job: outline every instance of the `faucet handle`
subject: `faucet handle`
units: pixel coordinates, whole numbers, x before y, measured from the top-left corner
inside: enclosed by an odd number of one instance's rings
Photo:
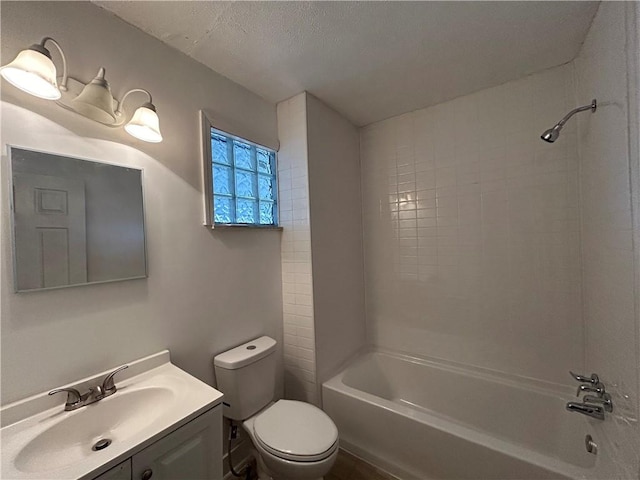
[[[592,373],[590,377],[574,373],[570,370],[570,375],[577,381],[579,382],[590,383],[595,385],[599,383],[599,378],[597,374],[593,373]]]
[[[601,404],[605,411],[611,413],[613,410],[613,403],[610,394],[606,393],[600,396],[596,396],[586,395],[582,398],[585,404]]]
[[[67,392],[67,399],[65,405],[65,410],[72,410],[81,406],[82,401],[82,397],[78,390],[74,388],[62,388],[58,389],[55,389],[49,392],[48,395],[53,395],[62,392]]]
[[[103,397],[111,395],[117,391],[117,389],[114,383],[113,377],[119,372],[129,367],[127,365],[123,365],[107,375],[104,380],[102,386],[102,393]]]
[[[595,393],[599,396],[606,394],[605,390],[605,386],[600,381],[594,385],[590,384],[580,384],[577,390],[576,396],[580,396],[581,393],[586,392],[590,392]]]

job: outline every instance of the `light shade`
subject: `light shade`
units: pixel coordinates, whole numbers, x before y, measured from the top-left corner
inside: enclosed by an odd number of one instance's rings
[[[153,104],[148,102],[137,108],[132,118],[124,127],[129,134],[139,139],[147,142],[156,143],[161,142],[163,139],[159,127],[159,119]]]
[[[96,76],[71,103],[72,107],[79,113],[93,120],[106,124],[112,124],[116,121],[116,117],[113,107],[113,99],[109,85],[105,78],[105,69],[101,67]]]
[[[56,79],[56,68],[51,59],[51,56],[48,50],[40,45],[33,45],[28,49],[21,51],[13,61],[0,69],[0,75],[13,85],[18,88],[30,94],[43,99],[55,100],[61,98]]]

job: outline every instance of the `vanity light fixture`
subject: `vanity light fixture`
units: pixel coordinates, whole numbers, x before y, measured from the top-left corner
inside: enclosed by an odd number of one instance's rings
[[[66,109],[71,110],[87,118],[110,127],[119,127],[123,125],[125,130],[131,135],[146,142],[157,143],[162,141],[159,125],[159,119],[150,93],[144,89],[136,88],[128,91],[119,102],[113,98],[109,85],[105,77],[105,69],[100,67],[94,79],[88,84],[68,76],[66,58],[60,45],[52,37],[45,37],[39,44],[35,44],[20,52],[12,62],[0,68],[0,75],[15,87],[37,97],[49,100],[55,100],[57,104]],[[145,93],[149,100],[138,107],[127,123],[123,107],[126,98],[136,92]],[[46,47],[47,43],[53,44],[59,52],[62,59],[62,76],[58,85],[57,71],[50,52]]]

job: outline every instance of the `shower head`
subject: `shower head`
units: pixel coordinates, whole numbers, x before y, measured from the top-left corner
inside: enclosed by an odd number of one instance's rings
[[[596,99],[593,99],[590,105],[581,106],[575,109],[570,112],[559,122],[553,127],[547,130],[541,135],[541,139],[545,141],[550,143],[554,143],[558,138],[562,129],[567,121],[575,114],[583,111],[590,110],[595,113],[597,106]]]
[[[552,143],[556,141],[560,134],[560,130],[563,128],[557,124],[552,128],[547,130],[541,135],[541,139],[547,142]]]

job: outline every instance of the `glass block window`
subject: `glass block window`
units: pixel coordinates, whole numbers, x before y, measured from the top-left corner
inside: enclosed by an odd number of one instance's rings
[[[265,148],[211,129],[211,157],[213,204],[213,224],[242,224],[262,226],[277,226],[277,201],[276,156],[275,152]]]

